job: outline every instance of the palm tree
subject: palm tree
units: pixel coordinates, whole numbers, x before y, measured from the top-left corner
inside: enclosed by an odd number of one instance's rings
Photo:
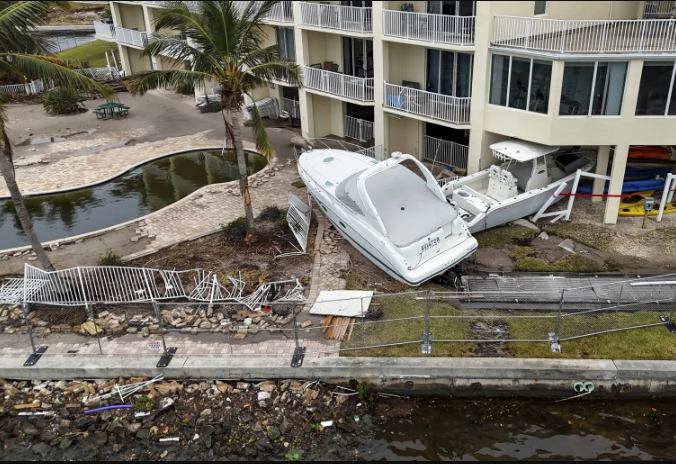
[[[151,89],[172,87],[176,88],[205,87],[210,84],[219,89],[226,136],[232,141],[236,155],[240,177],[239,184],[247,222],[247,242],[254,240],[254,220],[238,113],[244,102],[244,95],[250,95],[256,87],[268,84],[274,79],[284,80],[295,86],[301,86],[300,66],[282,56],[277,45],[263,47],[265,33],[262,28],[262,20],[274,5],[274,1],[254,2],[204,1],[200,2],[190,2],[190,7],[183,2],[171,2],[156,20],[155,30],[168,29],[181,32],[181,36],[159,35],[144,48],[143,55],[148,56],[166,55],[190,64],[184,69],[157,70],[142,72],[132,76],[130,89],[134,93],[143,94]],[[269,158],[273,155],[259,111],[255,108],[252,114],[252,126],[257,149]]]
[[[70,88],[92,93],[98,91],[107,98],[114,96],[114,91],[109,87],[98,83],[91,79],[64,66],[62,62],[50,55],[45,44],[41,39],[30,34],[30,29],[44,21],[53,6],[66,7],[67,2],[31,1],[0,1],[0,76],[14,78],[26,84],[26,76],[35,79],[49,79],[62,87]],[[13,161],[12,145],[6,131],[6,106],[11,98],[9,94],[0,92],[0,171],[5,181],[22,227],[40,263],[45,270],[52,271],[54,267],[42,246],[34,230],[31,217],[24,203],[22,194],[16,182]]]

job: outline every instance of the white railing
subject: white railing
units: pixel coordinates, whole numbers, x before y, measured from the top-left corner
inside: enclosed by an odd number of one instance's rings
[[[293,6],[291,1],[279,1],[274,5],[268,13],[265,18],[268,21],[282,22],[286,23],[293,22]]]
[[[356,118],[345,115],[345,136],[363,142],[367,142],[373,139],[374,130],[373,125],[375,124],[371,121]]]
[[[459,16],[383,10],[383,35],[393,37],[437,43],[441,43],[464,46],[474,45],[475,31],[475,16]]]
[[[107,40],[116,40],[116,35],[115,26],[111,24],[100,21],[94,21],[95,32],[95,36],[102,39]]]
[[[307,66],[304,66],[304,84],[306,88],[320,91],[335,95],[346,97],[362,101],[374,101],[374,79],[357,77]]]
[[[12,84],[8,85],[4,85],[0,86],[0,92],[8,93],[13,94],[25,94],[26,92],[26,86],[23,84]]]
[[[73,69],[77,72],[83,74],[96,80],[113,80],[120,77],[120,73],[116,68],[111,66],[112,67],[101,67],[89,68]]]
[[[469,124],[471,97],[457,97],[424,91],[397,85],[385,83],[385,91],[384,106],[390,108],[409,113],[458,124]]]
[[[295,119],[300,118],[300,105],[298,101],[282,97],[282,110],[288,112],[291,117]]]
[[[503,16],[495,16],[493,45],[558,53],[599,53],[634,52],[676,52],[676,20],[649,19],[645,20],[558,20]]]
[[[317,27],[335,29],[354,32],[367,33],[372,32],[372,8],[364,7],[354,7],[326,4],[301,2],[301,24]]]
[[[663,19],[673,19],[676,8],[676,2],[672,1],[646,1],[644,5],[643,18],[646,19],[654,18]]]
[[[466,169],[468,162],[468,146],[463,145],[453,142],[427,136],[425,136],[424,153],[424,159],[434,162],[440,165],[446,165]]]
[[[141,31],[134,30],[120,27],[116,27],[115,29],[117,40],[120,44],[121,43],[138,47],[145,47],[148,42],[148,33]]]
[[[370,157],[378,161],[382,161],[385,159],[383,155],[383,149],[382,145],[376,145],[378,146],[369,147],[358,150],[357,153]]]

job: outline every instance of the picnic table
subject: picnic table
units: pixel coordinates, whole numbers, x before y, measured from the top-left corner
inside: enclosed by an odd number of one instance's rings
[[[93,112],[97,117],[99,119],[104,119],[104,120],[113,118],[118,119],[121,117],[126,117],[129,111],[130,107],[120,103],[110,102],[99,105]]]

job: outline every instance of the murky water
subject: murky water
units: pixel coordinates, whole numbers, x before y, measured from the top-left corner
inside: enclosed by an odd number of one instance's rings
[[[91,188],[81,189],[67,193],[32,197],[24,200],[33,218],[35,229],[40,240],[44,242],[95,231],[131,220],[161,209],[175,202],[206,185],[231,181],[239,178],[235,154],[227,151],[221,156],[221,150],[181,153],[148,163],[106,183]],[[8,200],[0,200],[0,249],[12,248],[27,244],[12,202]],[[268,163],[264,157],[255,153],[248,153],[248,172],[252,173],[260,171]]]
[[[671,460],[676,459],[676,402],[660,400],[630,401],[572,401],[568,402],[489,400],[437,401],[424,401],[412,418],[389,420],[379,426],[375,439],[359,448],[359,458],[369,460]]]

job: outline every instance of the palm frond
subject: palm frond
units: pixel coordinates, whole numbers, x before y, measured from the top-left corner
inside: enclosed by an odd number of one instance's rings
[[[46,1],[17,1],[15,2],[0,2],[0,49],[9,52],[9,51],[22,53],[36,53],[47,50],[44,43],[37,37],[29,33],[30,30],[44,22],[48,16],[50,9],[50,2]]]
[[[302,69],[298,64],[289,60],[285,56],[275,61],[263,62],[248,68],[245,72],[246,75],[255,77],[257,81],[261,81],[265,84],[274,80],[287,81],[291,86],[299,87],[303,87]]]
[[[155,70],[142,72],[132,76],[130,87],[132,93],[142,95],[153,89],[175,87],[196,86],[203,85],[212,75],[202,72],[190,70],[181,70],[175,69],[173,70]]]
[[[269,159],[271,159],[273,155],[273,151],[268,138],[261,115],[255,103],[251,112],[252,118],[252,130],[254,137],[257,150]]]
[[[60,60],[47,56],[10,53],[0,53],[0,59],[10,57],[12,66],[19,72],[34,79],[48,79],[53,81],[57,85],[61,87],[92,93],[97,92],[101,93],[106,99],[110,99],[116,95],[115,91],[108,85],[100,83],[89,77],[75,71],[62,65]]]

